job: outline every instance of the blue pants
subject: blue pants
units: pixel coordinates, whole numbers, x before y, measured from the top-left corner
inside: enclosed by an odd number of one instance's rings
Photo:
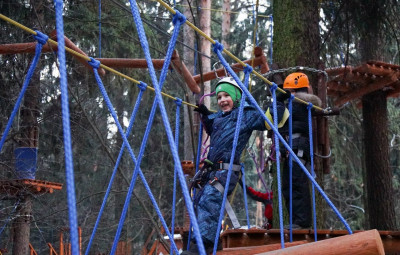
[[[215,239],[217,230],[221,207],[223,199],[223,194],[221,193],[214,187],[210,184],[208,182],[198,194],[199,198],[195,200],[199,202],[194,206],[197,206],[197,218],[200,232],[202,239],[205,244],[213,244]],[[210,180],[214,179],[214,176],[217,177],[221,184],[225,187],[228,172],[229,171],[225,170],[210,173]],[[235,187],[238,180],[238,176],[233,171],[231,177],[229,184],[228,195],[232,192]]]

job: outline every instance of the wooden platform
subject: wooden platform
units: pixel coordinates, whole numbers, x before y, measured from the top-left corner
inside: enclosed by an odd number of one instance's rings
[[[18,180],[0,180],[0,193],[9,195],[10,196],[15,196],[23,192],[25,193],[38,194],[48,193],[52,193],[56,190],[61,190],[63,184],[59,183],[52,182],[40,180],[28,179],[22,179]]]
[[[221,234],[224,249],[227,248],[268,245],[273,244],[280,243],[280,229],[270,229],[270,230],[251,228],[253,229],[228,229]],[[400,253],[400,231],[378,231],[381,237],[384,248],[386,253]],[[314,230],[310,229],[304,229],[302,230],[293,230],[293,241],[299,241],[314,242]],[[317,230],[317,237],[318,241],[341,236],[348,235],[347,230]],[[284,229],[285,242],[289,242],[289,231]],[[354,231],[354,233],[364,232],[362,231]]]

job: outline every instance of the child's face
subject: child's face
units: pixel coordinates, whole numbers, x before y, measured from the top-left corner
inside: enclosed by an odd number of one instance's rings
[[[232,99],[228,93],[223,91],[222,91],[217,94],[218,104],[218,105],[223,112],[228,112],[232,110],[233,108],[233,103]]]

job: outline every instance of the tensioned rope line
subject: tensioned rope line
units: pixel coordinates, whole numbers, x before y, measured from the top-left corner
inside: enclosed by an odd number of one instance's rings
[[[197,32],[214,45],[216,44],[216,41],[206,34],[201,30],[193,24],[187,20],[186,19],[186,24]],[[221,50],[235,61],[240,64],[245,68],[246,67],[246,63],[245,63],[238,58],[229,51],[225,49]],[[266,78],[264,76],[257,72],[253,69],[251,72],[270,86],[272,86],[273,83]],[[175,10],[163,1],[161,0],[155,0],[158,2],[162,5],[169,11],[173,14],[177,13],[176,12]],[[295,100],[301,103],[308,105],[308,102],[305,101],[296,97],[295,96]],[[326,112],[326,110],[322,108],[317,106],[312,107],[316,109],[323,112]],[[278,87],[277,90],[281,92],[282,93],[286,94],[286,92],[282,89]]]
[[[218,56],[220,60],[223,65],[232,76],[238,84],[242,90],[244,95],[246,95],[250,101],[250,102],[256,109],[268,124],[271,128],[274,133],[275,141],[275,148],[276,158],[279,158],[279,144],[278,139],[282,143],[293,158],[301,168],[307,177],[314,185],[331,208],[342,222],[350,234],[352,234],[352,231],[346,220],[343,217],[338,210],[331,201],[314,178],[308,171],[294,152],[289,146],[286,141],[279,132],[278,127],[276,100],[273,101],[274,121],[272,121],[276,124],[272,124],[270,120],[264,115],[264,111],[260,107],[254,98],[243,83],[239,78],[236,73],[232,70],[222,54],[223,50],[223,45],[216,41],[214,45],[214,51]],[[280,219],[281,245],[283,249],[284,247],[283,223],[282,208],[280,185],[280,178],[279,171],[277,171],[278,175],[278,188]],[[278,87],[274,82],[271,89],[274,99],[276,99],[276,91]],[[277,166],[279,170],[279,161],[277,161]],[[216,246],[214,246],[214,255],[216,250]],[[218,226],[217,233],[220,229],[220,226]]]
[[[86,250],[85,255],[88,255],[96,232],[106,205],[112,186],[115,176],[118,170],[119,165],[123,155],[124,150],[126,146],[125,142],[124,142],[121,148],[116,162],[114,168],[113,172],[110,178],[109,184],[107,188],[107,190],[104,196],[102,204],[97,217],[96,222],[92,231],[91,237],[87,246]],[[128,127],[125,133],[125,136],[129,136],[132,130],[133,126],[141,101],[143,94],[147,87],[147,84],[143,83],[139,84],[140,91],[138,96],[137,97],[135,105],[131,115]]]
[[[0,19],[1,19],[14,25],[31,34],[36,35],[35,31],[29,28],[2,14],[0,14]],[[100,67],[126,79],[138,85],[141,82],[116,70],[105,65],[100,63]],[[213,44],[215,44],[215,40],[208,36],[204,32],[188,21],[185,22],[193,29],[204,37]],[[70,53],[87,61],[92,60],[88,57],[65,46],[65,50]],[[244,67],[246,66],[246,64],[226,49],[222,51]],[[258,77],[266,83],[271,86],[273,84],[269,80],[262,75],[257,72],[253,70],[252,73]],[[177,12],[174,10],[161,0],[156,0],[168,9],[171,13],[175,14]],[[162,95],[173,100],[178,99],[164,92],[161,92]],[[186,101],[182,101],[182,103],[192,107],[197,108],[197,106]],[[48,42],[55,46],[59,46],[57,42],[49,38]],[[321,108],[317,106],[312,107],[322,112],[326,112],[329,110]],[[295,100],[304,104],[309,104],[305,101],[296,97],[295,96]],[[154,88],[148,85],[148,89],[155,92]],[[282,93],[286,93],[283,89],[277,88]]]
[[[0,14],[0,19],[2,19],[20,28],[25,31],[34,35],[37,35],[37,32],[13,20],[2,14]],[[137,85],[141,82],[137,80],[118,71],[103,64],[100,64],[100,67],[131,81]],[[92,61],[89,57],[82,54],[73,50],[68,47],[65,47],[65,50],[70,53],[87,61]],[[170,95],[164,92],[161,92],[162,95],[173,100],[177,100],[177,98]],[[57,42],[49,38],[48,40],[52,45],[57,46],[59,46]],[[197,106],[192,104],[185,101],[182,101],[182,103],[192,107],[197,108]],[[148,85],[148,89],[154,92],[156,92],[154,88]]]
[[[73,158],[72,149],[72,144],[70,122],[70,114],[69,109],[67,73],[66,68],[65,45],[64,35],[63,12],[63,0],[54,0],[54,6],[56,13],[56,20],[57,38],[62,38],[58,45],[58,52],[57,52],[59,64],[60,80],[61,102],[63,135],[65,170],[67,193],[67,198],[69,221],[71,241],[71,246],[72,254],[79,254],[78,235],[78,223],[76,204]]]

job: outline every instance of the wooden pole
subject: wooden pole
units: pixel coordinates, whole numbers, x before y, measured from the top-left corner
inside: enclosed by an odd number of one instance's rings
[[[295,254],[297,255],[308,254],[341,255],[349,254],[354,255],[383,255],[385,254],[382,241],[378,231],[375,229],[350,235],[343,236],[311,243],[296,246],[269,252],[263,253],[259,253],[258,255],[284,255]]]
[[[281,249],[281,244],[276,243],[276,244],[265,245],[253,246],[241,247],[229,248],[225,248],[221,251],[217,251],[217,255],[244,255],[248,254],[250,255],[262,252],[265,252],[277,250]],[[308,242],[304,240],[302,241],[297,241],[290,243],[285,243],[285,247],[293,247],[298,245],[302,245]]]
[[[201,89],[193,78],[192,74],[190,72],[186,66],[181,60],[177,51],[175,50],[174,50],[171,61],[175,70],[182,75],[188,87],[193,93],[198,94],[201,92]]]

